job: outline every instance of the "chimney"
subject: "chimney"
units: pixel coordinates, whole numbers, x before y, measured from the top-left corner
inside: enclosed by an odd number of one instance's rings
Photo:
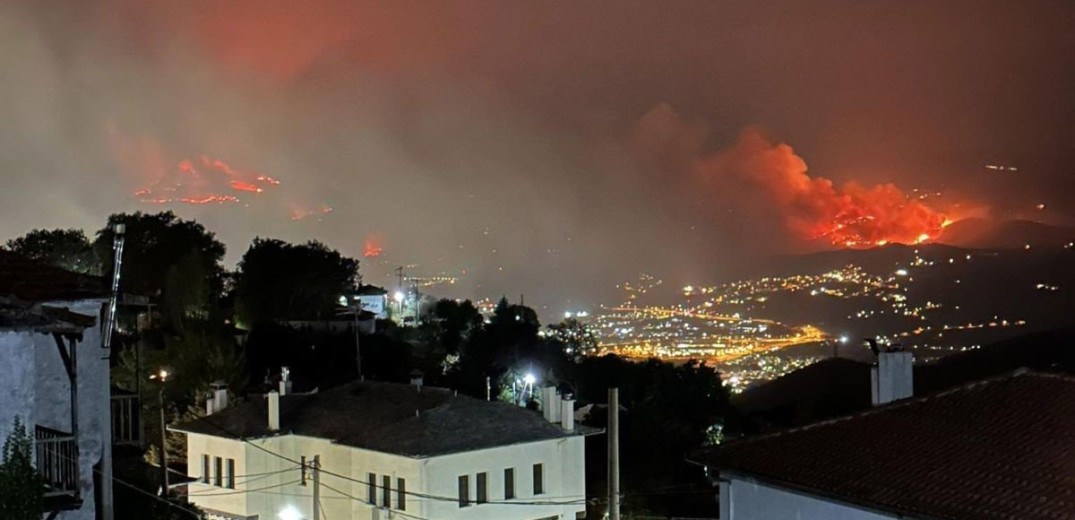
[[[543,414],[545,419],[551,423],[560,423],[561,413],[561,403],[559,394],[555,386],[543,387]]]
[[[290,372],[289,367],[285,366],[281,368],[281,379],[279,383],[279,393],[281,396],[288,395],[292,393],[292,383],[289,376]]]
[[[226,382],[219,380],[211,384],[210,387],[212,394],[211,399],[207,400],[207,412],[209,412],[209,403],[212,402],[212,411],[209,413],[216,413],[225,409],[228,405],[228,392]]]
[[[891,351],[878,351],[877,356],[877,364],[871,368],[871,384],[872,404],[876,406],[913,396],[913,357],[912,352],[893,350]]]
[[[415,369],[410,372],[410,384],[416,387],[420,391],[424,383],[424,374],[419,370]]]
[[[271,431],[278,431],[280,428],[280,394],[275,390],[269,392],[267,396],[268,406],[268,429]]]
[[[206,400],[206,415],[208,416],[212,415],[215,411],[214,406],[214,397],[211,393]]]
[[[574,402],[572,394],[565,394],[561,402],[561,424],[564,430],[569,432],[573,432],[575,428],[574,423]]]

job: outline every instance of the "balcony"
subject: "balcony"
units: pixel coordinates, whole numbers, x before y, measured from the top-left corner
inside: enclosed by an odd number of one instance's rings
[[[44,481],[45,487],[44,494],[46,505],[50,510],[71,509],[79,507],[81,503],[79,469],[79,453],[76,438],[72,434],[36,425],[35,432],[35,460],[37,469]]]
[[[112,439],[115,446],[131,446],[142,447],[142,440],[141,404],[137,394],[114,388],[113,387],[111,399]]]

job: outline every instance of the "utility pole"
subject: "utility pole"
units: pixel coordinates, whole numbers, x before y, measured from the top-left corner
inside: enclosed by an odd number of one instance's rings
[[[619,417],[618,388],[614,387],[609,389],[608,407],[608,474],[609,520],[620,520],[620,478],[619,470],[620,466],[619,453]]]
[[[320,503],[320,468],[319,455],[315,455],[311,464],[313,485],[312,496],[312,506],[313,518],[310,520],[321,520]]]
[[[162,496],[167,497],[169,484],[168,473],[166,450],[166,426],[165,413],[164,386],[167,375],[167,371],[161,371],[159,394],[160,412],[160,460],[161,468]]]
[[[354,310],[354,331],[356,351],[356,365],[358,380],[363,381],[361,353],[359,327],[359,322],[358,318],[361,311],[361,301]]]
[[[402,295],[403,287],[404,275],[403,266],[400,266],[395,269],[397,276],[397,293]],[[402,324],[403,316],[404,302],[405,298],[400,298],[398,302],[399,310],[399,319]]]

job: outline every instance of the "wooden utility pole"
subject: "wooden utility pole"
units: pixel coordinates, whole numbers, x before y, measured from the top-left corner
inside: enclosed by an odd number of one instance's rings
[[[619,417],[618,388],[609,388],[608,409],[608,478],[609,520],[620,520],[620,477],[619,442]]]

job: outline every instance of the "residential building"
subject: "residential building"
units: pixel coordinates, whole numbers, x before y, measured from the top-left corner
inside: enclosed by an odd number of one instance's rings
[[[742,520],[793,518],[802,520],[901,519],[959,520],[1017,518],[1026,520],[1070,518],[1075,508],[1075,467],[1070,450],[1075,444],[1075,377],[1019,370],[1013,373],[960,386],[931,395],[883,403],[864,412],[782,432],[747,439],[706,451],[697,457],[719,486],[721,520]],[[890,373],[909,372],[897,359]],[[887,393],[884,384],[874,385],[874,397]],[[908,389],[906,381],[886,388]],[[883,380],[886,368],[881,368],[874,381]]]
[[[37,264],[9,252],[0,251],[0,442],[9,436],[16,417],[35,434],[35,464],[45,481],[45,503],[50,517],[66,520],[93,520],[97,514],[110,519],[111,499],[111,409],[108,352],[102,349],[101,324],[107,289],[102,279]],[[95,470],[102,475],[95,479]]]
[[[322,392],[291,394],[283,381],[280,390],[216,411],[207,417],[171,428],[187,435],[188,463],[193,481],[188,487],[188,499],[217,519],[313,518],[314,460],[318,460],[317,486],[323,517],[335,519],[379,519],[396,518],[522,520],[583,518],[585,511],[584,437],[597,431],[574,424],[574,402],[564,398],[556,418],[506,403],[485,401],[458,395],[448,389],[425,387],[418,378],[411,385],[358,381]]]
[[[360,305],[359,309],[372,313],[378,319],[387,319],[389,316],[389,311],[388,292],[383,288],[371,285],[361,285],[354,293],[349,295],[352,301],[358,301]]]

